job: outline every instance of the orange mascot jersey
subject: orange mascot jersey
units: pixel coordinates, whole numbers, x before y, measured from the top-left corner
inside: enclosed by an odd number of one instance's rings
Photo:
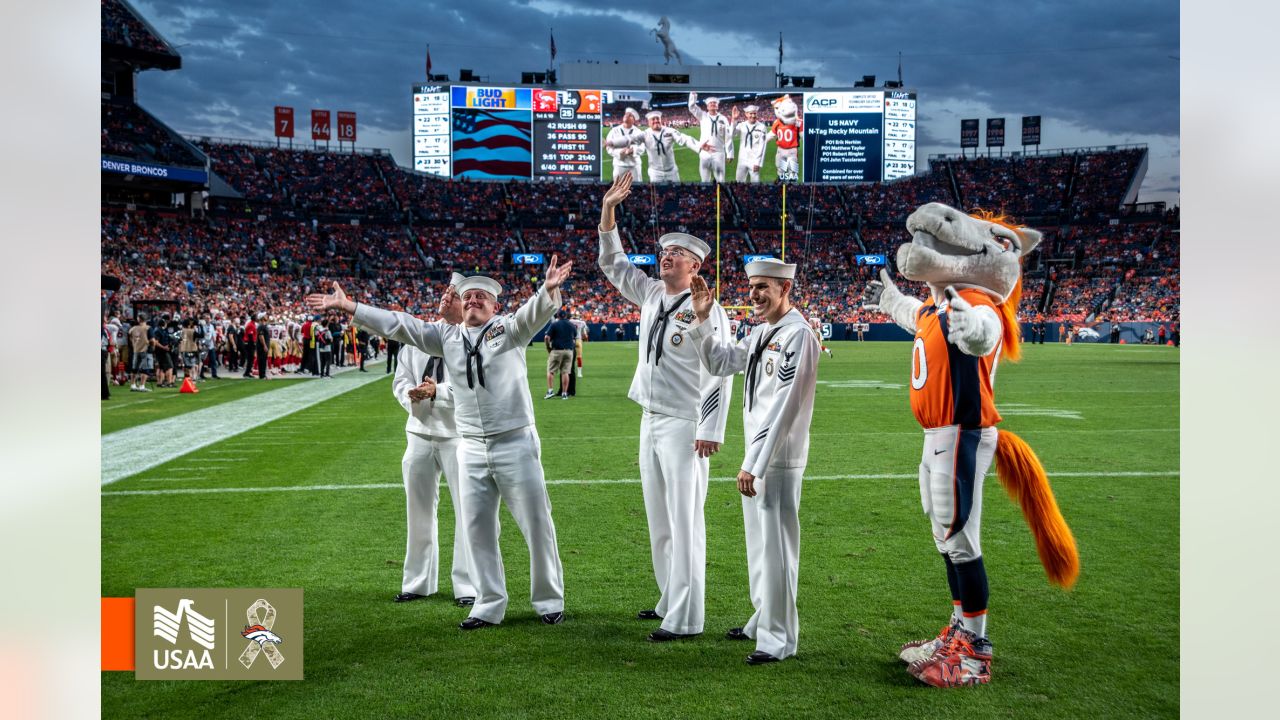
[[[777,147],[783,149],[793,149],[798,147],[799,139],[799,122],[795,125],[788,125],[779,120],[775,120],[771,128],[771,130],[777,139]]]
[[[946,310],[939,310],[931,297],[917,311],[917,327],[912,356],[910,399],[913,412],[918,422],[926,429],[955,425],[965,430],[993,426],[1002,421],[994,405],[993,383],[1000,350],[999,344],[989,355],[980,358],[965,354],[956,346],[946,341],[949,325]],[[999,313],[990,297],[979,289],[962,289],[958,294],[974,307],[985,306]]]

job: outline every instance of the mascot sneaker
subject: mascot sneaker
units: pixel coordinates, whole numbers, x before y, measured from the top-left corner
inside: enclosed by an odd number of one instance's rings
[[[901,646],[899,657],[903,662],[909,664],[919,661],[927,660],[948,643],[956,628],[960,627],[958,622],[953,620],[951,624],[943,628],[935,638],[913,641],[906,643]]]
[[[990,668],[992,657],[992,644],[985,638],[978,638],[972,633],[962,628],[956,628],[948,642],[931,657],[911,664],[907,671],[919,680],[933,687],[946,688],[986,684],[990,682]]]

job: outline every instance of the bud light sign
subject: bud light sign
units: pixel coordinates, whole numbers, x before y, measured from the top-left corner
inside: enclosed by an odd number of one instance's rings
[[[882,254],[857,254],[856,259],[857,265],[861,266],[868,265],[886,265],[886,257]]]
[[[656,265],[656,256],[649,254],[627,254],[628,259],[632,264],[637,266]]]
[[[540,253],[516,253],[512,255],[513,260],[513,264],[520,265],[540,265],[544,264],[544,254]]]

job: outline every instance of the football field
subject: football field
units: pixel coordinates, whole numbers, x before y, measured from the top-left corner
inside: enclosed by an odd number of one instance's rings
[[[729,718],[786,717],[1034,718],[1177,717],[1179,705],[1179,355],[1174,347],[1086,345],[1025,346],[1022,363],[1000,363],[996,397],[1004,423],[1037,450],[1079,545],[1082,570],[1074,591],[1049,586],[1019,510],[988,477],[982,541],[991,585],[989,632],[995,651],[991,686],[942,692],[917,683],[896,658],[901,642],[935,634],[951,610],[944,571],[921,510],[916,473],[923,438],[907,404],[910,344],[833,342],[834,359],[822,357],[801,508],[798,657],[753,668],[742,662],[754,644],[723,639],[750,616],[741,498],[732,482],[743,453],[740,377],[722,451],[713,458],[707,502],[706,633],[691,640],[661,644],[644,641],[657,624],[633,619],[656,601],[637,463],[640,410],[625,397],[637,356],[635,343],[588,343],[577,398],[545,400],[545,351],[529,347],[529,376],[565,579],[566,622],[544,626],[529,606],[528,551],[510,515],[503,509],[502,546],[511,602],[503,625],[467,633],[457,628],[467,611],[453,606],[448,582],[454,518],[448,492],[440,489],[441,593],[425,600],[398,605],[405,527],[400,467],[406,418],[380,362],[330,380],[205,382],[199,395],[117,393],[103,408],[104,466],[125,440],[147,446],[137,471],[101,487],[102,596],[132,597],[137,587],[301,587],[305,595],[305,681],[296,682],[135,682],[132,673],[102,673],[103,717],[226,718]]]

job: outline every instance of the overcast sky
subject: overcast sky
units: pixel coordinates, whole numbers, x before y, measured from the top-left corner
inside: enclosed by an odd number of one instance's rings
[[[848,86],[864,75],[895,78],[901,51],[903,81],[919,92],[918,156],[958,152],[960,118],[1007,117],[1006,152],[1019,149],[1021,115],[1043,115],[1042,149],[1144,142],[1151,148],[1150,165],[1139,200],[1179,201],[1179,3],[1145,0],[926,2],[919,0],[814,0],[806,3],[693,0],[619,10],[611,3],[554,0],[438,2],[398,0],[374,2],[212,0],[199,6],[167,0],[133,0],[134,5],[184,57],[181,71],[147,71],[139,76],[138,102],[183,134],[270,139],[273,105],[291,105],[304,128],[310,108],[357,111],[360,145],[390,148],[400,165],[411,165],[410,84],[425,81],[425,47],[430,43],[433,71],[457,79],[459,68],[470,68],[495,83],[518,82],[520,72],[547,68],[549,31],[554,28],[558,65],[580,61],[662,64],[662,49],[649,32],[664,13],[672,23],[671,35],[688,64],[777,65],[778,32],[784,36],[784,73],[816,76],[818,86]]]

